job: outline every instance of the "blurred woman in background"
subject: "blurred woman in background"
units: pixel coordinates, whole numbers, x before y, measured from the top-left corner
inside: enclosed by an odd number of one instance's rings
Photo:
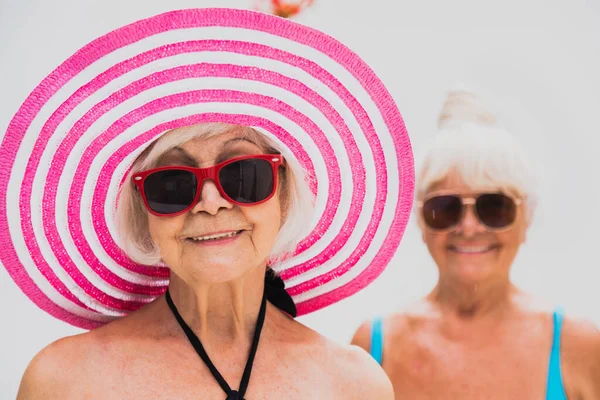
[[[369,351],[382,366],[392,381],[397,399],[546,399],[550,400],[581,399],[585,400],[600,399],[600,331],[588,322],[565,318],[561,309],[545,305],[519,289],[510,280],[510,269],[517,252],[525,240],[535,209],[535,186],[532,172],[522,149],[509,134],[496,126],[494,116],[482,108],[476,96],[463,90],[449,93],[439,120],[439,135],[427,154],[417,181],[418,219],[424,241],[439,270],[438,282],[431,293],[403,312],[363,323],[354,336],[353,343]]]

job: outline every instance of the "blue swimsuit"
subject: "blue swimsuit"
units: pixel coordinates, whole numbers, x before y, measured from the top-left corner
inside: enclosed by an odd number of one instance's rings
[[[554,328],[553,341],[549,364],[547,384],[546,400],[567,400],[562,379],[560,360],[560,339],[563,320],[563,309],[557,308],[553,313]],[[383,354],[383,323],[381,318],[377,318],[372,322],[371,337],[371,355],[381,366]]]

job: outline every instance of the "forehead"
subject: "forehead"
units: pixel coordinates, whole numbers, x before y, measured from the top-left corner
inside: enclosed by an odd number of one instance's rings
[[[188,164],[204,165],[222,161],[237,156],[249,154],[260,154],[264,152],[255,141],[254,139],[238,131],[232,131],[221,134],[202,138],[192,139],[164,153],[161,159],[161,163],[169,163],[181,161]]]
[[[179,146],[189,152],[194,152],[194,154],[200,154],[204,153],[211,154],[217,154],[226,147],[240,144],[253,145],[257,148],[260,148],[254,139],[243,133],[237,130],[233,130],[228,132],[212,136],[198,138],[192,139]]]
[[[471,194],[489,192],[495,192],[504,191],[504,188],[500,185],[496,185],[491,182],[471,182],[467,183],[465,179],[464,180],[458,172],[451,172],[442,179],[434,183],[428,187],[426,194],[441,191],[446,191],[461,194]]]

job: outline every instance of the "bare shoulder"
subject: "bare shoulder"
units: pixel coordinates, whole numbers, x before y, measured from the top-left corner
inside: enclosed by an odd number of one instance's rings
[[[571,317],[567,315],[564,320],[561,341],[561,352],[562,362],[565,368],[571,371],[570,375],[574,384],[573,386],[583,400],[600,398],[600,329],[591,322],[581,318]]]
[[[361,348],[367,352],[370,352],[371,339],[372,327],[372,322],[373,321],[369,320],[362,323],[356,331],[351,341],[351,345],[357,346]]]
[[[600,329],[589,321],[566,312],[563,321],[560,343],[561,366],[566,389],[570,396],[576,398],[584,400],[600,398]],[[552,317],[555,307],[551,304],[522,295],[519,304],[521,309],[529,315],[534,315],[541,319],[547,320]]]
[[[307,377],[312,373],[317,373],[316,380],[330,386],[331,393],[335,394],[334,398],[341,398],[353,400],[373,399],[394,400],[393,388],[386,374],[369,354],[362,348],[352,345],[338,343],[299,323],[299,330],[303,332],[303,339],[301,343],[295,343],[290,353],[298,352],[298,358],[306,361],[300,369],[308,367]]]
[[[92,331],[58,340],[45,347],[32,359],[23,376],[18,393],[18,400],[82,398],[85,392],[92,389],[95,382],[108,371],[113,369],[114,364],[119,363],[121,355],[128,353],[127,348],[133,343],[139,343],[139,337],[142,331],[130,315]]]
[[[52,343],[44,348],[32,359],[25,372],[21,382],[17,399],[22,400],[49,399],[64,399],[71,398],[72,384],[80,378],[82,364],[86,362],[88,349],[89,333],[64,338]]]
[[[564,315],[561,333],[561,355],[563,363],[567,362],[571,362],[581,368],[590,367],[591,364],[596,364],[596,368],[600,367],[600,328],[590,321],[572,314],[567,311]],[[528,317],[533,316],[546,320],[551,318],[556,308],[554,305],[532,297],[523,297],[519,304],[521,310],[525,312]]]
[[[393,386],[384,371],[374,359],[364,349],[354,345],[346,346],[336,345],[337,349],[335,350],[336,370],[339,371],[338,379],[343,385],[340,389],[344,392],[345,398],[352,399],[371,399],[394,400]]]
[[[399,335],[406,333],[415,327],[418,323],[435,317],[437,313],[432,305],[425,299],[422,299],[409,305],[404,309],[392,314],[383,317],[383,329],[386,337],[390,336]],[[367,351],[370,349],[373,320],[369,320],[362,323],[355,332],[351,343],[357,346],[361,347]]]
[[[425,299],[422,299],[409,305],[404,309],[392,314],[385,316],[383,319],[382,327],[386,341],[404,338],[408,335],[413,333],[420,326],[428,321],[436,319],[439,314],[435,307]],[[362,323],[356,331],[352,339],[351,343],[362,348],[368,352],[370,351],[373,320],[369,320]]]

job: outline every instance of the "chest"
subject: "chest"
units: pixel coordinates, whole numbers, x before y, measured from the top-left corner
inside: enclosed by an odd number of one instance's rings
[[[77,388],[77,395],[73,398],[98,399],[136,399],[225,400],[227,396],[209,370],[195,353],[183,352],[155,352],[151,353],[138,352],[132,357],[114,357],[104,362],[99,370],[93,375],[88,372],[83,380],[87,384]],[[270,352],[258,353],[253,366],[247,391],[244,397],[246,400],[281,399],[340,399],[336,382],[324,371],[320,370],[318,364],[297,361],[293,358],[280,357]],[[238,389],[246,361],[245,354],[238,357],[216,358],[213,362],[233,391]]]
[[[390,376],[397,394],[413,399],[481,399],[484,392],[486,399],[524,398],[541,400],[545,398],[549,356],[551,345],[551,336],[528,332],[514,336],[506,331],[479,337],[459,337],[443,334],[439,330],[431,329],[401,340],[398,346],[390,346],[385,353],[384,367]]]

